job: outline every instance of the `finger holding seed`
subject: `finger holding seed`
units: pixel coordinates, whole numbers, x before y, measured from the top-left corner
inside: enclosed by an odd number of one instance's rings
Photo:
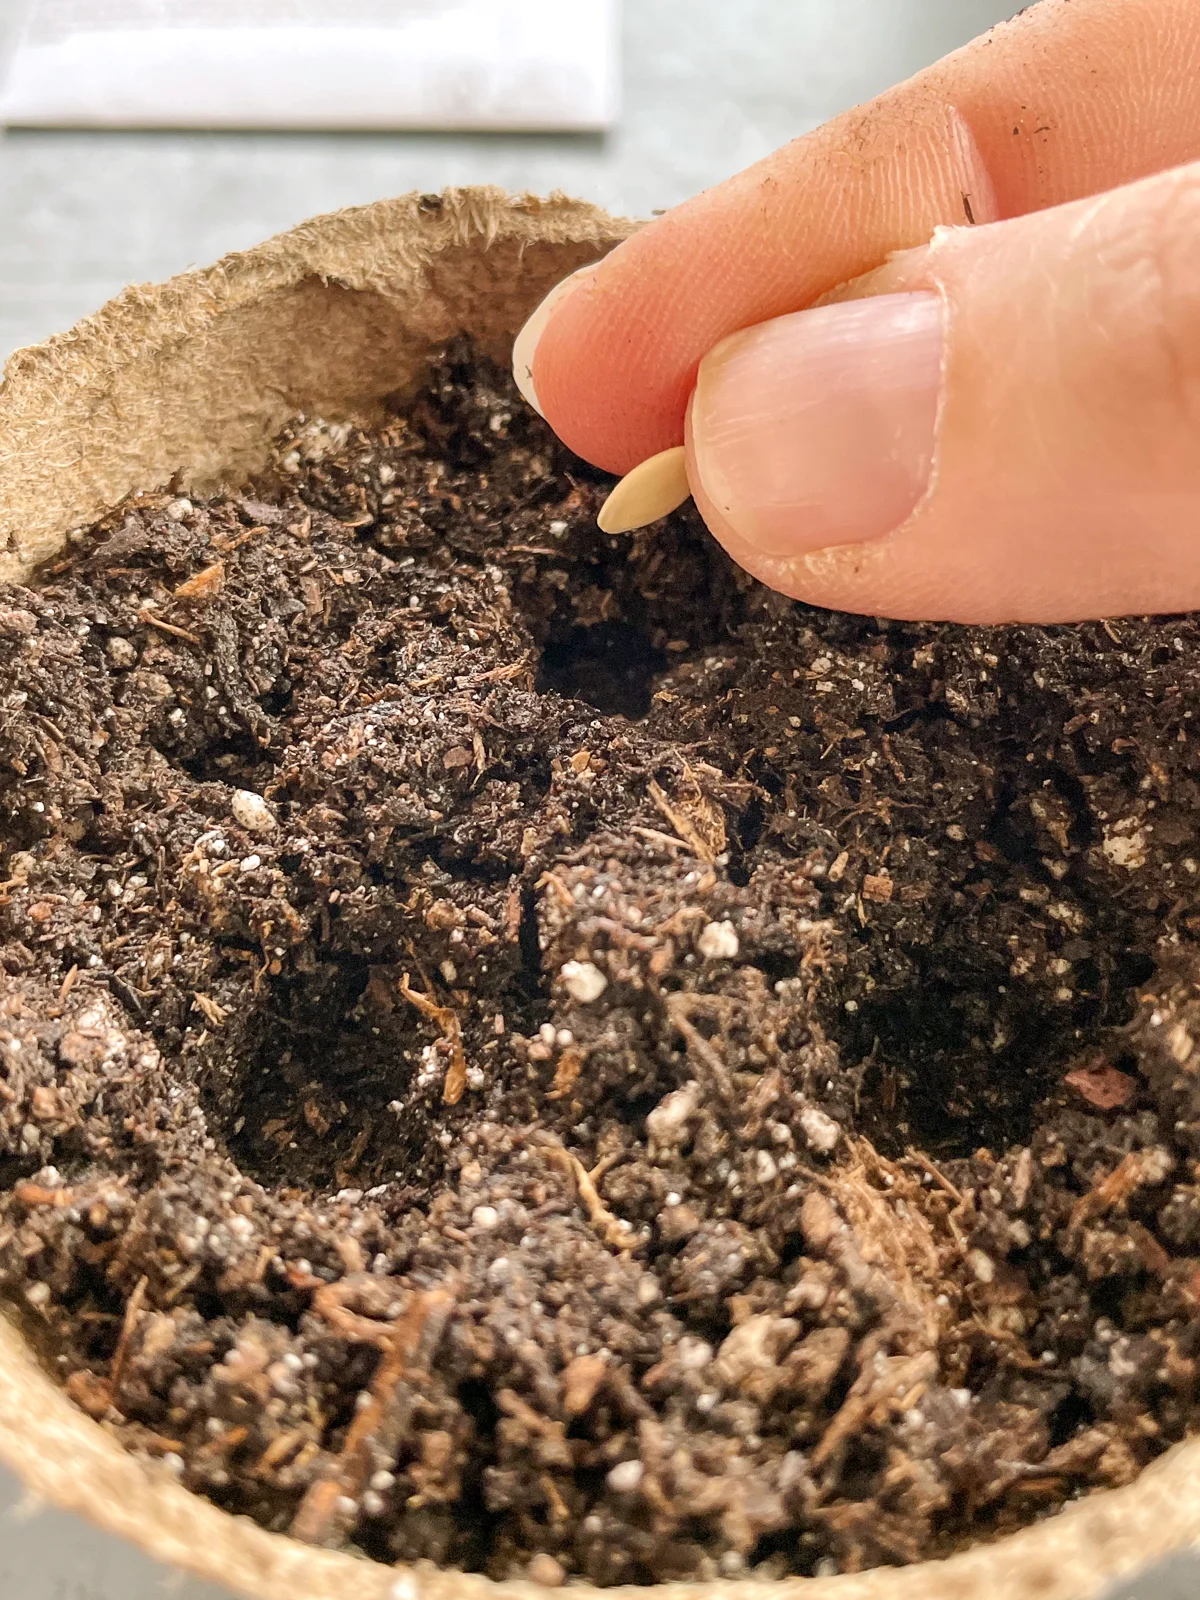
[[[538,309],[519,336],[515,380],[563,441],[582,458],[616,473],[651,458],[616,490],[603,521],[631,529],[661,507],[642,508],[643,472],[659,483],[658,451],[687,442],[687,476],[699,515],[735,562],[765,584],[809,604],[900,619],[1050,623],[1200,608],[1200,7],[1195,0],[1043,0],[936,65],[648,223]]]

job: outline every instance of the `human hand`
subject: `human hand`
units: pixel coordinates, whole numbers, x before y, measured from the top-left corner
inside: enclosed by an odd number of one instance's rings
[[[709,527],[740,565],[771,586],[814,604],[907,619],[1054,621],[1200,608],[1200,7],[1195,0],[1044,0],[868,105],[850,112],[665,215],[554,292],[533,317],[513,353],[518,384],[574,451],[618,474],[686,440],[686,480]]]

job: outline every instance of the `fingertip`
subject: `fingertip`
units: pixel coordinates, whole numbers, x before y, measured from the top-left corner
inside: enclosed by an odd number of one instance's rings
[[[989,222],[997,216],[996,193],[968,118],[941,99],[915,105],[878,104],[864,117],[845,119],[794,142],[766,160],[668,212],[616,249],[585,288],[556,307],[540,336],[533,365],[537,400],[555,431],[576,453],[606,470],[624,474],[645,458],[682,443],[684,413],[702,358],[726,336],[804,307],[839,284],[879,264],[894,248],[923,244],[937,223]]]
[[[672,374],[672,342],[679,326],[679,305],[689,294],[673,247],[670,215],[617,248],[587,282],[555,305],[539,338],[533,364],[536,393],[548,421],[562,441],[579,456],[608,472],[623,476],[649,457],[682,444],[682,415],[696,366]]]
[[[543,335],[553,316],[570,295],[580,288],[584,279],[595,273],[600,263],[590,263],[571,273],[552,288],[530,315],[513,340],[512,369],[514,381],[523,398],[542,417],[545,413],[538,394],[535,373],[537,354]]]

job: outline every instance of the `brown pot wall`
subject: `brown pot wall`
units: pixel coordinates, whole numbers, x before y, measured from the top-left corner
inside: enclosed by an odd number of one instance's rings
[[[625,238],[634,226],[566,198],[512,200],[492,189],[467,189],[435,197],[408,197],[319,218],[256,248],[159,286],[132,288],[69,332],[11,358],[0,392],[0,580],[22,581],[68,537],[135,490],[234,484],[265,459],[269,440],[297,412],[371,420],[385,396],[416,386],[432,351],[451,334],[467,330],[487,352],[503,358],[522,319],[555,281]],[[483,1600],[490,1594],[545,1600],[545,1589],[428,1568],[399,1569],[312,1548],[230,1516],[183,1489],[161,1469],[135,1458],[69,1402],[33,1357],[15,1324],[0,1317],[0,1457],[38,1497],[81,1514],[160,1560],[219,1583],[250,1600]],[[1110,1583],[1171,1552],[1200,1543],[1200,1446],[1200,1440],[1175,1449],[1130,1488],[1095,1496],[1028,1531],[940,1563],[828,1579],[669,1585],[672,1600],[758,1600],[759,1596],[813,1600],[1100,1600]],[[600,1590],[571,1585],[579,1600],[599,1600]]]

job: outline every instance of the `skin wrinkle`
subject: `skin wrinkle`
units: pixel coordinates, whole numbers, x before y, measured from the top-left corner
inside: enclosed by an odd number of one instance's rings
[[[978,143],[997,181],[1002,215],[1011,216],[1073,200],[1097,188],[1114,186],[1194,156],[1200,92],[1200,18],[1190,0],[1150,0],[1113,6],[1109,0],[1056,0],[992,32],[995,37],[1028,20],[1038,48],[1022,61],[1020,52],[1002,49],[993,56],[991,82],[978,46],[965,47],[979,67],[971,93],[962,94],[957,103],[972,120]],[[1020,111],[1008,124],[995,103],[1007,88]],[[933,79],[951,78],[955,56],[929,70]],[[979,106],[973,95],[982,93],[986,107]],[[1021,136],[1012,137],[1011,127],[1021,126]]]
[[[1200,360],[1193,384],[1187,378],[1188,357],[1200,340],[1200,318],[1188,318],[1186,299],[1174,282],[1196,277],[1194,262],[1177,274],[1167,265],[1171,242],[1180,236],[1185,263],[1200,235],[1200,181],[1185,175],[1166,174],[1151,201],[1137,211],[1127,224],[1121,194],[1103,196],[1087,209],[1087,226],[1108,238],[1107,248],[1096,252],[1082,223],[1070,232],[1086,308],[1085,317],[1096,329],[1138,328],[1141,336],[1118,342],[1112,339],[1090,352],[1102,378],[1111,367],[1100,398],[1107,399],[1116,426],[1136,426],[1147,475],[1171,472],[1178,419],[1194,411],[1193,390],[1200,386]],[[1073,403],[1086,407],[1093,393],[1084,372]],[[1135,408],[1128,403],[1131,392],[1139,397]]]
[[[973,190],[964,193],[964,210],[970,207],[966,220],[973,225],[982,225],[998,220],[1000,216],[995,184],[977,139],[966,118],[959,115],[954,121],[952,129],[959,165],[964,174],[975,174]]]
[[[1200,180],[1181,173],[1179,185],[1163,196],[1160,226],[1153,233],[1151,247],[1164,307],[1162,325],[1166,332],[1164,355],[1170,377],[1165,389],[1190,430],[1200,439],[1200,275],[1196,271],[1196,241],[1200,239]]]

